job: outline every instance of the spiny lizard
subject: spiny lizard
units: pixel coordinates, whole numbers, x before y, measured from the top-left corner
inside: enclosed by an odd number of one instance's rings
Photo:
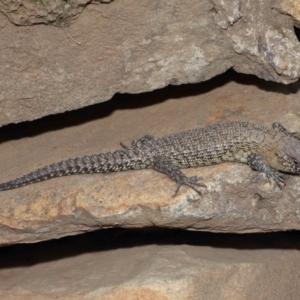
[[[280,123],[274,123],[270,129],[260,125],[247,122],[237,121],[217,124],[206,127],[168,135],[161,138],[157,138],[147,135],[135,141],[128,147],[120,144],[124,148],[116,151],[70,159],[49,165],[16,179],[0,184],[0,190],[8,190],[56,177],[75,174],[102,173],[151,168],[167,175],[177,184],[176,194],[181,185],[186,185],[201,193],[197,187],[206,187],[198,181],[203,178],[195,176],[188,177],[183,174],[180,169],[185,168],[210,165],[228,161],[234,161],[248,164],[254,170],[265,173],[269,180],[273,179],[281,189],[284,185],[284,177],[279,171],[290,173],[300,173],[300,140],[294,137],[295,133],[289,133]]]

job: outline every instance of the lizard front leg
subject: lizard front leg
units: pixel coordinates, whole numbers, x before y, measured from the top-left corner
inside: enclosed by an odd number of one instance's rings
[[[153,160],[153,168],[157,171],[165,174],[169,176],[172,180],[176,182],[177,186],[174,197],[175,196],[176,196],[179,190],[182,185],[186,185],[190,187],[196,191],[197,193],[201,195],[201,192],[195,187],[206,187],[206,185],[197,182],[202,179],[202,177],[194,176],[188,177],[182,173],[180,169],[176,166],[168,159],[158,156],[156,156]]]
[[[283,175],[275,169],[271,168],[263,159],[260,154],[253,153],[248,156],[247,161],[248,165],[254,170],[265,173],[269,181],[270,181],[272,178],[281,190],[283,188],[285,184]]]

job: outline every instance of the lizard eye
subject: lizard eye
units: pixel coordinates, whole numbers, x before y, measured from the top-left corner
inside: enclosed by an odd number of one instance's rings
[[[300,168],[299,161],[298,161],[294,159],[293,161],[293,165],[294,169],[298,170],[296,171],[300,170]]]

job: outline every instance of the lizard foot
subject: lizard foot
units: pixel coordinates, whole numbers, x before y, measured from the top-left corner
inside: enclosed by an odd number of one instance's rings
[[[249,166],[254,170],[264,173],[267,177],[269,181],[274,180],[278,187],[281,189],[283,188],[285,184],[285,180],[283,174],[282,174],[275,169],[271,168],[263,159],[259,154],[253,153],[248,156],[247,161]]]
[[[273,172],[271,173],[260,173],[256,174],[252,180],[252,181],[257,183],[259,181],[259,177],[263,175],[270,183],[273,181],[275,182],[277,186],[282,190],[285,185],[285,179],[283,175],[281,173],[277,172]]]
[[[277,171],[271,170],[271,172],[267,172],[266,175],[270,183],[272,178],[274,181],[280,189],[284,189],[283,188],[285,185],[285,179],[283,175],[284,174],[282,174]]]
[[[179,190],[182,185],[186,185],[193,189],[194,190],[200,195],[201,195],[201,191],[195,187],[201,187],[206,188],[208,187],[204,184],[197,182],[204,179],[203,178],[203,177],[194,176],[188,177],[183,175],[183,176],[177,179],[176,184],[177,182],[177,187],[175,192],[174,197],[177,195]]]
[[[190,187],[196,191],[200,196],[201,194],[200,190],[195,187],[207,187],[204,184],[197,182],[203,179],[202,177],[194,176],[188,177],[182,173],[178,166],[174,165],[169,159],[163,157],[157,156],[153,158],[153,168],[157,171],[167,174],[172,180],[176,182],[177,186],[175,193],[173,197],[176,196],[179,190],[182,185],[186,185]]]

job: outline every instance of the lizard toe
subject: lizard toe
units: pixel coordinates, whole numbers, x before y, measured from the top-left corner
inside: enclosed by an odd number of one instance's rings
[[[204,177],[192,176],[190,177],[184,176],[180,178],[179,182],[177,182],[177,188],[174,196],[176,196],[179,190],[182,185],[186,185],[193,189],[194,190],[200,195],[201,195],[201,191],[195,187],[199,187],[206,188],[208,187],[205,184],[197,182],[204,179],[202,178]]]
[[[272,178],[274,181],[281,190],[285,185],[285,179],[283,175],[283,174],[280,173],[276,171],[272,171],[272,172],[267,173],[267,177],[270,182]]]

